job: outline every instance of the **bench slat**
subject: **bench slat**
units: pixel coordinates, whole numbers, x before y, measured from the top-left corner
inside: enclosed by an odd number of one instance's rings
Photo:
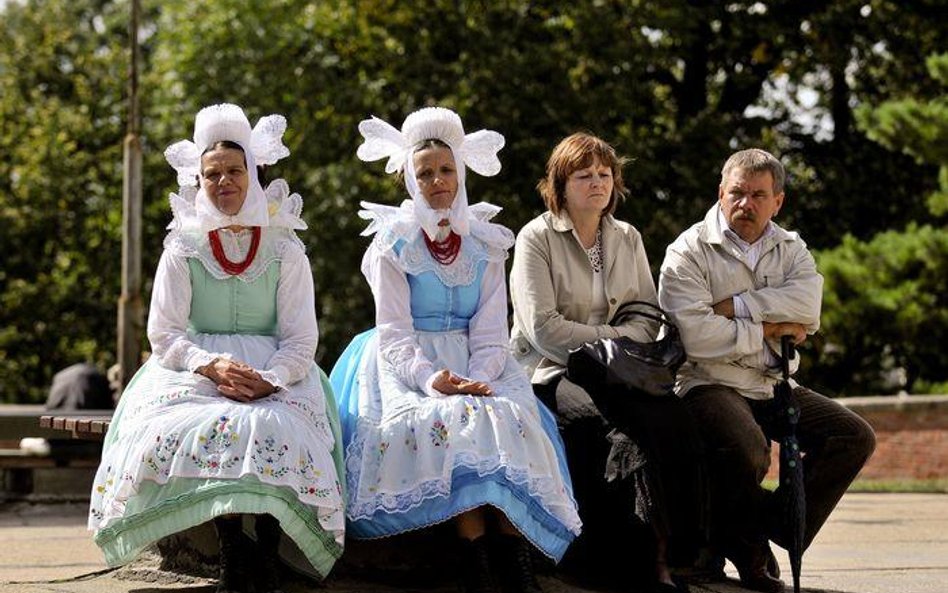
[[[55,416],[49,415],[40,417],[40,426],[50,428],[54,430],[70,432],[73,438],[82,439],[101,440],[107,432],[111,421],[111,416],[105,415],[87,416],[83,415],[77,416]]]

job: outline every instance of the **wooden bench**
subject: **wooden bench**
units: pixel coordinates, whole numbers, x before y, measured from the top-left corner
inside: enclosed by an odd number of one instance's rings
[[[40,417],[39,424],[40,428],[56,431],[64,431],[70,434],[71,438],[96,441],[102,441],[107,433],[111,420],[111,414],[104,414],[98,410],[91,410],[89,414],[78,415],[74,412],[67,415],[44,415]]]
[[[58,414],[39,405],[0,405],[0,500],[9,498],[18,499],[40,496],[55,498],[62,490],[69,491],[61,482],[77,482],[75,489],[80,492],[85,488],[78,483],[91,479],[101,455],[101,444],[110,423],[112,410],[82,410]],[[45,450],[41,441],[38,448],[20,448],[21,439],[32,437],[46,439]],[[72,491],[67,497],[75,497],[76,493]]]

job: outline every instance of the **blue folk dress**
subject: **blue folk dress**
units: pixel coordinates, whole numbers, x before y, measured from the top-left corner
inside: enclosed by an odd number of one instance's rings
[[[147,544],[226,514],[271,514],[279,520],[284,536],[280,550],[285,560],[316,576],[325,576],[342,553],[344,531],[341,438],[337,409],[327,378],[313,361],[317,333],[311,271],[302,244],[290,229],[263,227],[258,253],[249,269],[234,277],[223,272],[211,253],[206,233],[176,230],[169,234],[156,277],[149,320],[153,354],[128,385],[115,412],[92,491],[89,524],[110,566],[130,562]],[[193,371],[219,356],[247,363],[280,389],[269,396],[246,404],[223,397],[212,381]],[[239,234],[221,231],[230,258],[239,262],[247,252],[249,230]]]
[[[357,538],[380,538],[436,524],[485,504],[501,510],[527,539],[548,556],[558,561],[580,528],[561,441],[552,414],[535,398],[528,377],[507,350],[505,258],[513,237],[507,228],[472,218],[470,234],[463,237],[460,255],[451,265],[443,266],[430,257],[418,224],[412,224],[410,206],[387,209],[375,226],[379,231],[363,260],[363,269],[376,297],[376,308],[399,309],[393,302],[404,301],[405,331],[394,331],[395,324],[378,315],[378,327],[357,336],[338,360],[330,377],[339,401],[346,461],[348,534]],[[487,382],[495,392],[491,397],[427,394],[420,379],[445,367],[462,376]],[[485,219],[497,211],[479,204],[470,209]],[[488,307],[495,312],[493,322],[483,317]]]

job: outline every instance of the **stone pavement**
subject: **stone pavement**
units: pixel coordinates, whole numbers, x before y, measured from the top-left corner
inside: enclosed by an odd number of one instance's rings
[[[874,494],[848,493],[804,557],[802,588],[809,593],[942,593],[948,591],[948,494]],[[153,575],[144,559],[117,571],[106,571],[101,556],[84,527],[86,508],[83,504],[27,505],[23,504],[0,506],[0,593],[214,593],[213,582],[186,578],[177,582],[167,579],[151,582],[136,579]],[[317,589],[338,593],[392,593],[404,590],[419,593],[448,593],[455,590],[449,585],[398,587],[343,577],[331,577],[324,585],[296,581],[290,582],[286,593],[297,593]],[[739,593],[746,591],[733,582],[691,586],[694,593]],[[545,576],[542,581],[547,593],[592,593]],[[790,575],[785,552],[776,550],[785,575]],[[735,575],[729,564],[728,574]]]

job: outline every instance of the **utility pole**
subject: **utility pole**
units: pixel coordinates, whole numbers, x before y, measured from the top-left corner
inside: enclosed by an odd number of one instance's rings
[[[118,304],[117,360],[120,366],[120,377],[122,388],[127,385],[138,368],[141,356],[140,342],[143,329],[143,310],[141,294],[141,226],[142,200],[142,154],[140,138],[140,114],[138,96],[138,69],[139,55],[138,30],[140,11],[140,0],[131,0],[130,6],[131,12],[129,24],[130,62],[128,93],[127,131],[123,147],[123,190],[122,267],[121,292]]]

